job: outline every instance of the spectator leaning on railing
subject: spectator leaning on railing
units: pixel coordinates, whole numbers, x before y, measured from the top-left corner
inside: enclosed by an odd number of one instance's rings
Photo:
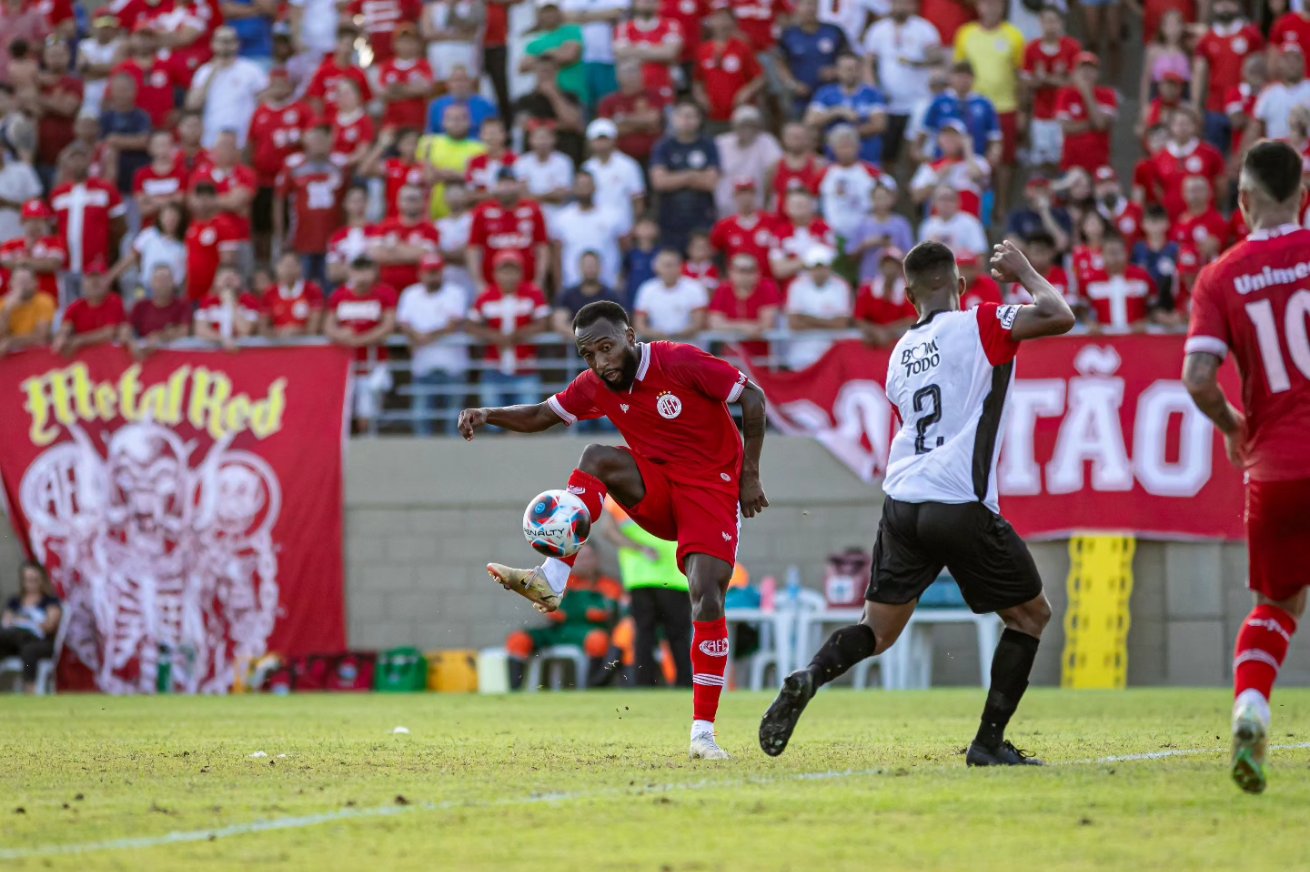
[[[454,431],[446,412],[457,407],[463,398],[444,391],[463,382],[469,370],[469,349],[460,336],[468,314],[468,301],[463,287],[444,278],[445,264],[439,255],[431,254],[420,262],[419,282],[402,291],[397,310],[397,324],[410,343],[414,395],[412,401],[414,435],[427,436],[432,434],[434,416],[441,435]]]
[[[550,308],[540,288],[526,279],[523,257],[515,250],[505,250],[497,253],[492,261],[494,280],[475,300],[468,316],[467,333],[486,344],[485,356],[486,366],[481,373],[481,401],[484,408],[539,402],[541,380],[537,368],[537,348],[531,343],[534,337],[549,330]]]
[[[121,297],[111,291],[102,262],[90,264],[83,278],[83,296],[70,304],[64,312],[62,322],[52,345],[53,351],[69,356],[84,348],[99,344],[127,342],[130,338],[130,329]]]
[[[333,343],[356,349],[357,367],[363,370],[355,392],[354,410],[357,424],[363,429],[379,414],[383,394],[391,388],[392,380],[386,362],[388,358],[385,342],[395,332],[398,297],[393,287],[379,282],[377,263],[365,254],[352,260],[348,270],[346,283],[337,289],[328,300],[324,334]]]
[[[217,271],[210,293],[198,303],[193,316],[194,335],[199,339],[217,343],[229,351],[237,349],[237,341],[257,335],[261,316],[261,307],[259,298],[244,288],[240,272],[235,267],[223,266]]]
[[[180,294],[180,289],[170,268],[164,264],[158,264],[145,275],[149,296],[134,305],[129,315],[129,320],[135,340],[132,351],[141,359],[168,343],[186,337],[190,331],[192,316],[191,306]]]
[[[6,294],[0,298],[0,356],[49,343],[52,335],[52,327],[56,312],[56,305],[53,298],[39,291],[35,273],[29,266],[15,266],[10,272]]]

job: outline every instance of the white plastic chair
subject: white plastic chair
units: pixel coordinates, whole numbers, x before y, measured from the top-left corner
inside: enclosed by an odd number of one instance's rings
[[[69,618],[70,610],[66,603],[61,603],[61,619],[55,635],[53,654],[50,658],[44,658],[38,661],[34,695],[54,695],[56,691],[55,676],[56,670],[61,654]],[[16,656],[0,660],[0,676],[13,673],[21,676],[23,665],[21,659]]]
[[[564,666],[571,661],[574,665],[576,690],[582,691],[586,689],[590,661],[581,647],[569,645],[547,646],[536,653],[528,662],[525,677],[524,689],[529,692],[537,692],[540,686],[543,668],[547,668],[547,679],[552,690],[562,690],[564,686]]]

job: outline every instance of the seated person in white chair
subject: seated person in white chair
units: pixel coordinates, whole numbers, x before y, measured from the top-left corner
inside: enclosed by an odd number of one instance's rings
[[[53,657],[55,637],[62,617],[62,605],[55,595],[46,570],[36,562],[24,562],[19,571],[20,593],[9,599],[0,618],[0,659],[18,656],[23,662],[22,679],[17,688],[32,693],[36,688],[37,667],[40,660]]]

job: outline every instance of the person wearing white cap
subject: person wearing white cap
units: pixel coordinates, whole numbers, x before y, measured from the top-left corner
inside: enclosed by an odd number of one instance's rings
[[[803,271],[788,287],[785,308],[788,326],[794,335],[807,332],[839,330],[850,326],[854,302],[850,285],[831,269],[836,253],[830,246],[815,244],[802,255]],[[785,356],[786,366],[792,370],[805,369],[820,359],[833,344],[833,340],[826,338],[797,338],[787,341]]]
[[[614,122],[606,118],[597,118],[586,127],[586,135],[591,156],[583,163],[581,169],[591,174],[595,181],[597,207],[610,212],[616,217],[622,236],[631,232],[636,216],[644,211],[646,188],[644,177],[639,164],[616,148],[618,129]]]

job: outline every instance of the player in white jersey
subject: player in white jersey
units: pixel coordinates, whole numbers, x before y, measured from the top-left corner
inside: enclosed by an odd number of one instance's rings
[[[985,304],[971,311],[959,310],[965,286],[952,251],[940,242],[923,242],[906,255],[904,267],[908,290],[920,319],[896,344],[889,363],[886,391],[902,422],[893,440],[885,479],[883,513],[874,547],[871,581],[861,622],[835,631],[806,668],[792,673],[761,722],[759,737],[764,752],[775,757],[784,751],[802,711],[818,689],[869,656],[883,653],[898,639],[924,591],[946,566],[974,613],[997,613],[1006,624],[991,665],[991,682],[978,732],[966,755],[968,766],[1040,764],[1005,740],[1004,732],[1027,686],[1039,641],[1051,613],[1036,566],[1025,544],[999,513],[995,480],[1000,425],[1020,341],[1068,333],[1076,319],[1064,299],[1010,242],[994,247],[991,274],[1000,281],[1020,283],[1034,298],[1028,306]]]

